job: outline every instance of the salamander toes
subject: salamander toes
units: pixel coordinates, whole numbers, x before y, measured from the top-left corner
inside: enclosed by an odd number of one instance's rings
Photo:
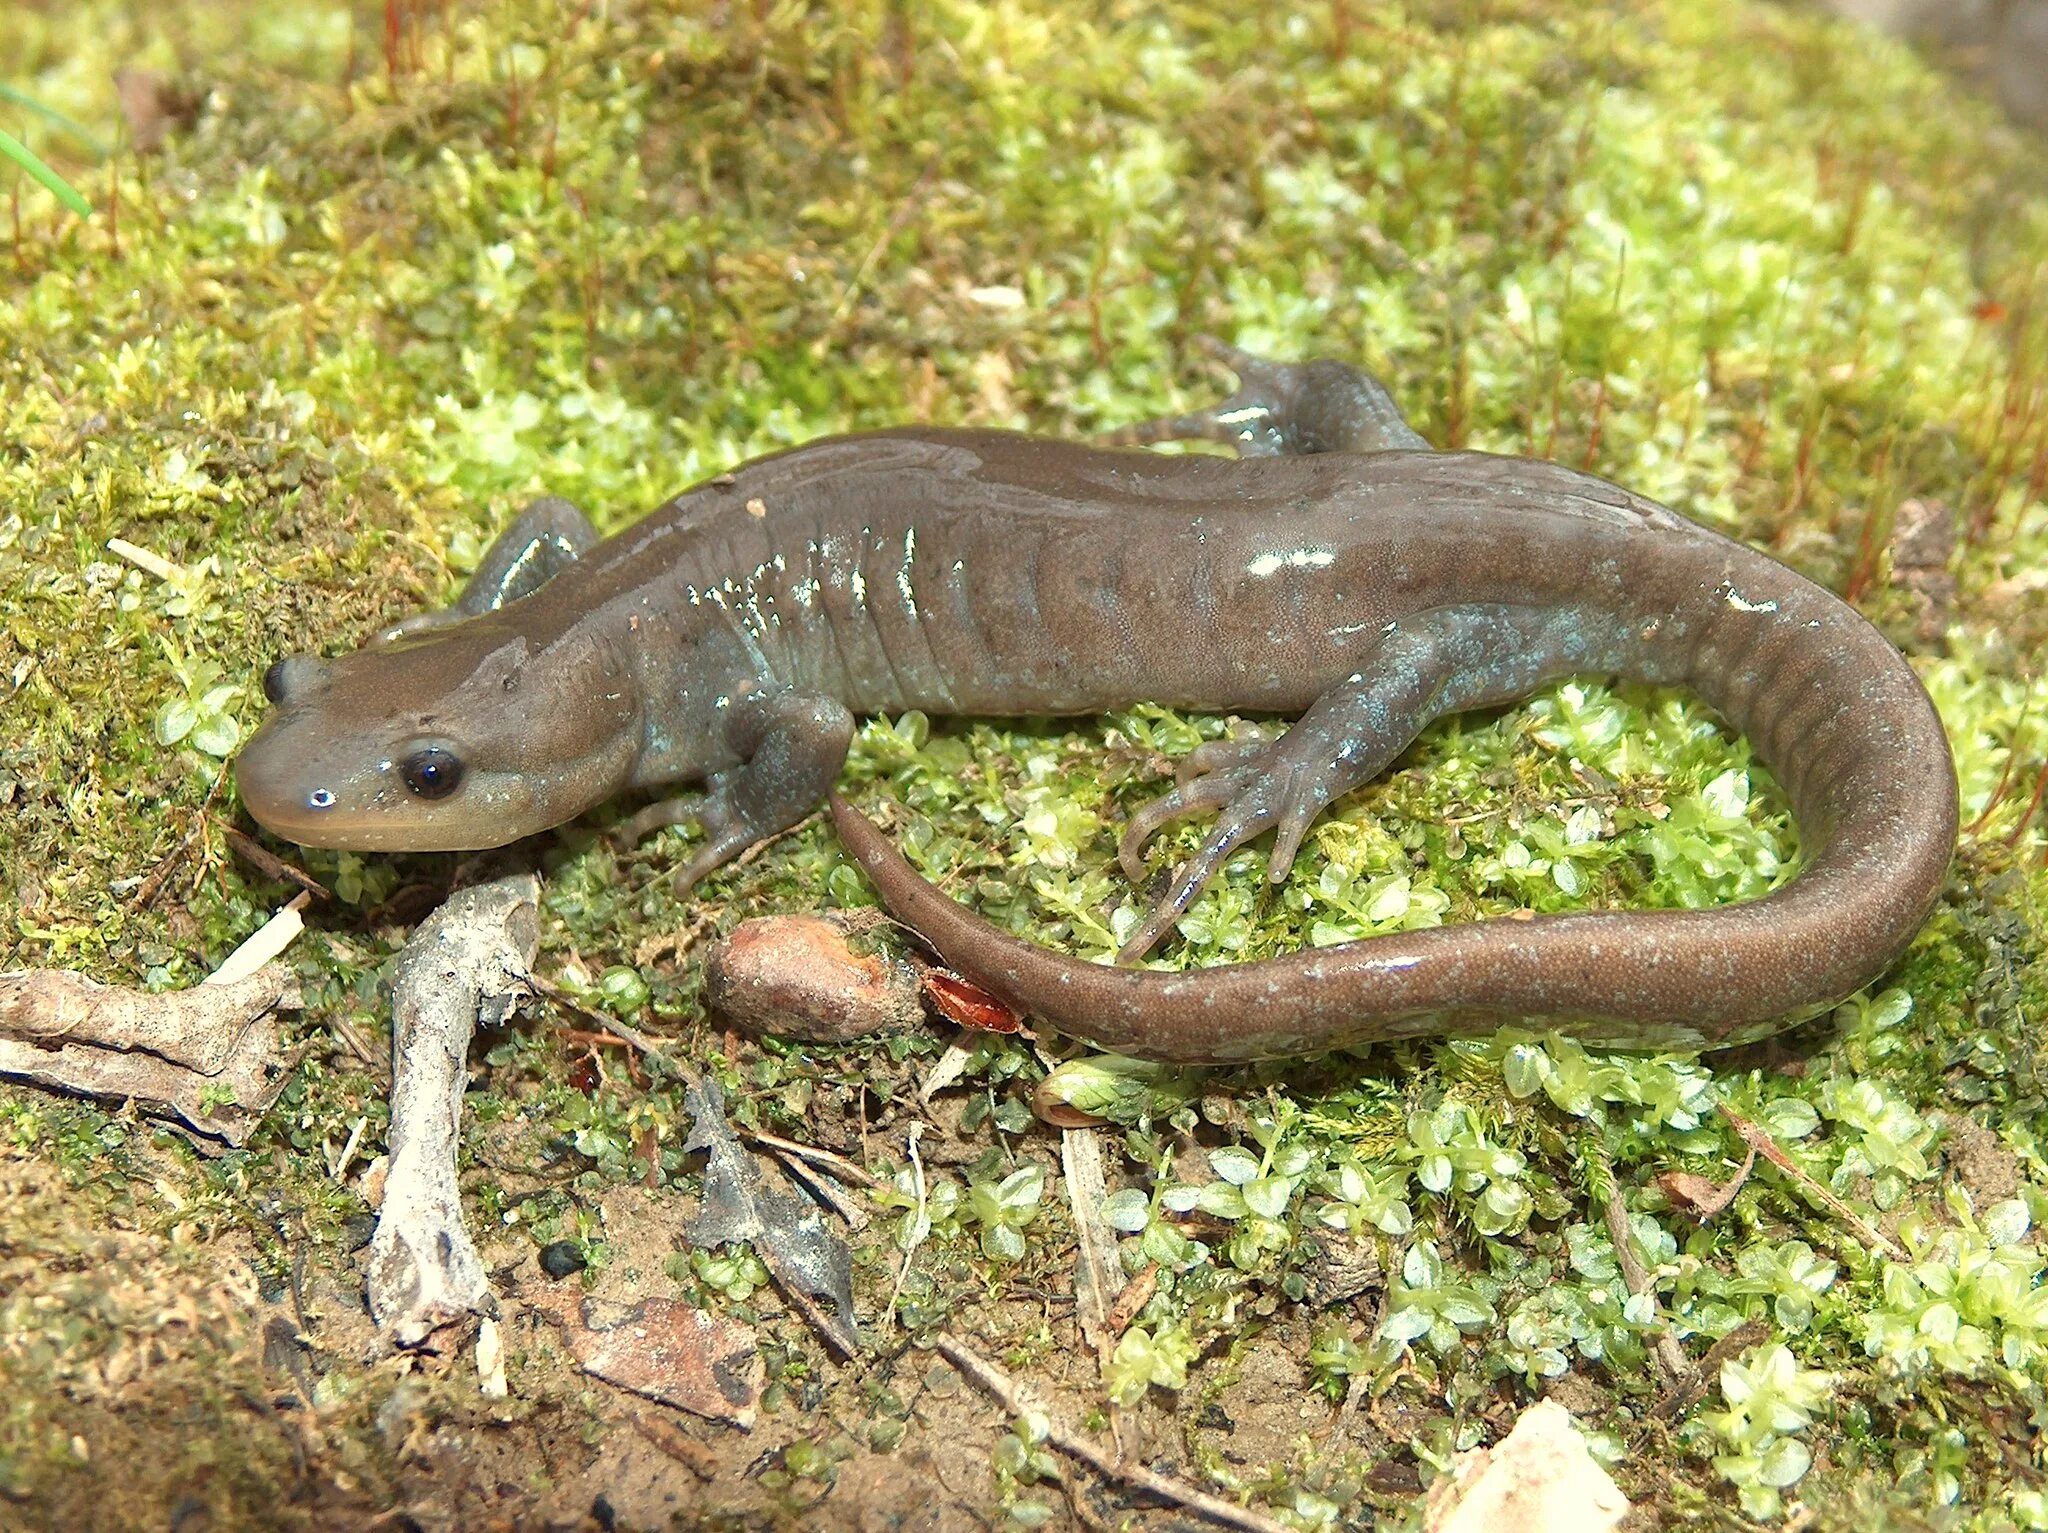
[[[1177,763],[1175,773],[1176,783],[1184,785],[1196,778],[1250,764],[1269,749],[1272,742],[1264,736],[1256,734],[1229,739],[1206,741],[1192,749]]]
[[[1307,832],[1328,801],[1297,783],[1287,795],[1277,815],[1277,829],[1268,869],[1268,882],[1276,886],[1286,881]]]
[[[1316,731],[1298,729],[1276,740],[1257,738],[1207,742],[1183,759],[1180,784],[1134,813],[1119,842],[1119,859],[1134,885],[1143,881],[1146,872],[1142,855],[1146,842],[1165,824],[1213,808],[1221,811],[1218,823],[1188,860],[1177,869],[1168,890],[1121,948],[1118,961],[1131,962],[1147,954],[1185,913],[1234,851],[1269,828],[1277,831],[1268,869],[1268,879],[1275,886],[1286,879],[1310,828],[1329,802],[1347,787],[1345,770]]]
[[[1243,795],[1258,779],[1257,760],[1266,748],[1264,743],[1238,751],[1238,742],[1210,742],[1230,749],[1225,753],[1210,758],[1220,765],[1188,772],[1184,760],[1176,787],[1147,803],[1132,814],[1119,840],[1118,857],[1127,877],[1134,883],[1143,882],[1147,875],[1143,859],[1143,848],[1158,831],[1172,822],[1229,805]],[[1190,757],[1199,757],[1211,747],[1207,744],[1190,753]]]

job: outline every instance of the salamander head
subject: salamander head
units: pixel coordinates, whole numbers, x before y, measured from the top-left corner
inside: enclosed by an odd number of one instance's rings
[[[274,833],[304,845],[356,850],[471,850],[502,845],[572,819],[628,785],[642,744],[637,692],[618,654],[598,639],[570,634],[537,649],[511,626],[491,616],[329,661],[303,655],[277,662],[264,676],[264,690],[277,710],[244,748],[236,765],[240,796],[256,819]]]

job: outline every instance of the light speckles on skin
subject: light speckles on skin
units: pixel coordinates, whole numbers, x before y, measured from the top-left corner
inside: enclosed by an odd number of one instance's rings
[[[1331,550],[1319,548],[1301,548],[1292,550],[1269,552],[1252,559],[1246,566],[1247,573],[1258,578],[1269,577],[1286,567],[1303,568],[1326,568],[1335,562],[1335,555]]]
[[[1725,583],[1721,588],[1721,593],[1727,604],[1737,610],[1749,613],[1775,613],[1778,609],[1778,602],[1768,599],[1758,602],[1752,602],[1730,583]]]
[[[916,545],[916,532],[914,527],[906,530],[903,553],[896,580],[906,616],[913,621],[918,620],[919,614],[913,590],[911,577]]]

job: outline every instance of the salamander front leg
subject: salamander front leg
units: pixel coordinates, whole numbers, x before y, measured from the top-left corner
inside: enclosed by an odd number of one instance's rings
[[[1214,408],[1138,424],[1106,434],[1103,440],[1114,445],[1143,445],[1167,441],[1201,439],[1233,444],[1242,457],[1393,450],[1427,450],[1430,444],[1408,425],[1386,388],[1370,374],[1343,362],[1275,363],[1258,358],[1205,335],[1196,340],[1203,350],[1239,375],[1241,387]]]
[[[1276,884],[1284,880],[1313,821],[1334,799],[1380,774],[1430,721],[1447,713],[1513,701],[1555,677],[1612,668],[1616,632],[1613,618],[1583,609],[1474,604],[1426,610],[1389,627],[1358,672],[1322,696],[1290,731],[1267,746],[1204,746],[1190,758],[1197,769],[1132,816],[1119,844],[1120,861],[1135,882],[1143,875],[1142,848],[1159,829],[1176,820],[1216,810],[1219,820],[1118,955],[1120,961],[1133,962],[1154,948],[1236,849],[1269,828],[1277,831],[1267,877]]]
[[[841,704],[831,698],[770,691],[739,701],[726,731],[728,745],[744,760],[708,778],[704,791],[649,805],[623,824],[620,834],[630,842],[664,826],[692,823],[702,826],[706,841],[673,879],[676,892],[684,895],[700,879],[756,843],[794,826],[824,800],[841,770],[854,728],[854,718]]]
[[[416,614],[382,630],[369,640],[370,645],[384,645],[400,638],[452,624],[497,609],[536,590],[598,541],[598,532],[576,506],[558,497],[545,497],[532,503],[494,540],[456,602],[450,608]]]

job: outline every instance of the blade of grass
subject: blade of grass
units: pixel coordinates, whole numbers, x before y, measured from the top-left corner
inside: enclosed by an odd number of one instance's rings
[[[12,160],[53,193],[63,204],[81,217],[90,217],[92,209],[89,203],[57,173],[32,152],[24,143],[0,129],[0,155]]]
[[[31,97],[14,87],[0,83],[0,101],[11,103],[37,114],[75,139],[97,157],[104,158],[109,151],[106,145],[81,124],[67,115]]]

